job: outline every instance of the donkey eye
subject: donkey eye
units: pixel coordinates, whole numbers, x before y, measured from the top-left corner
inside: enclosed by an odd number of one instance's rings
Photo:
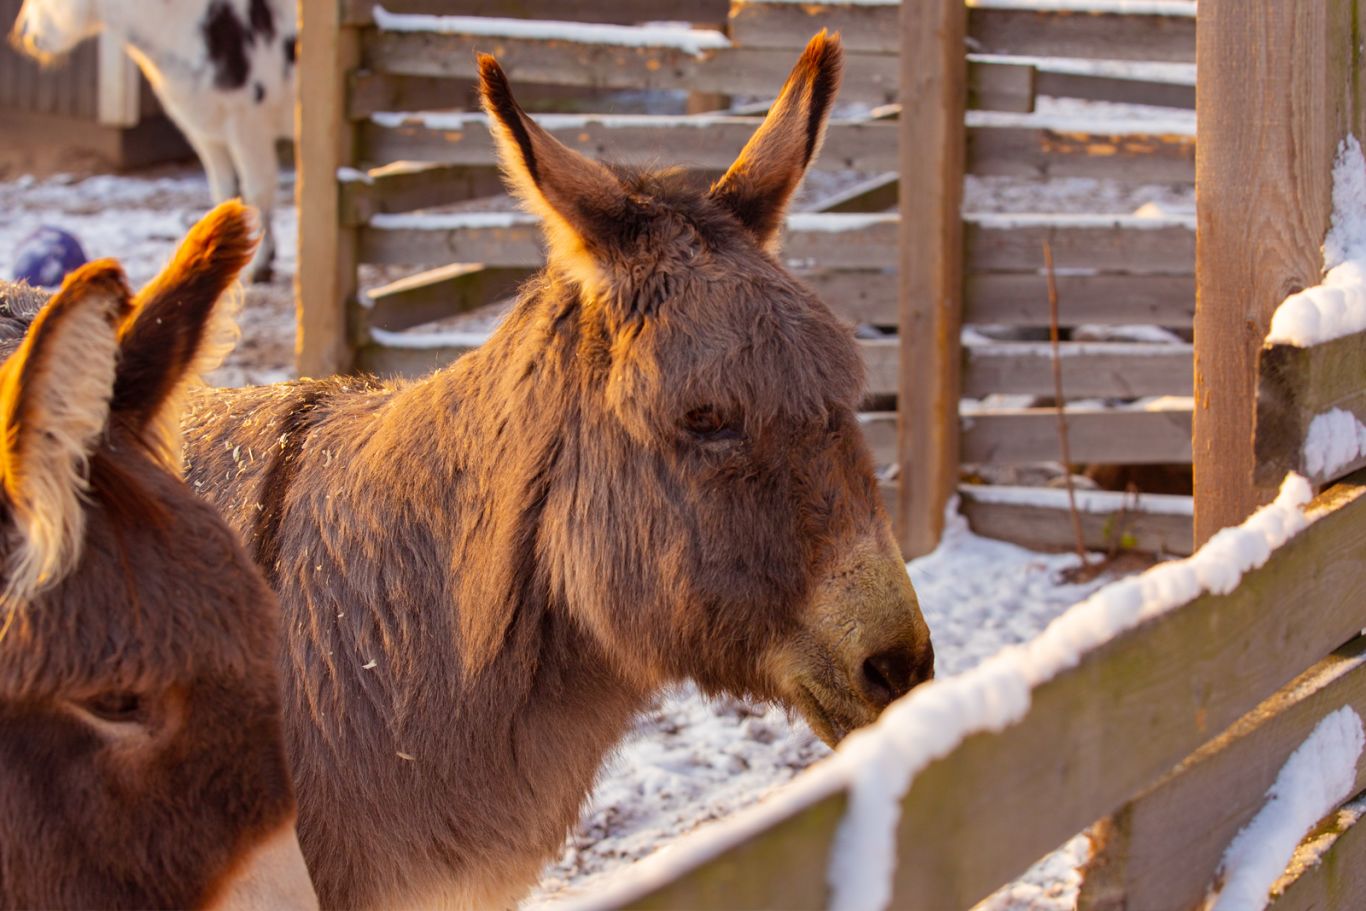
[[[100,694],[82,703],[87,711],[98,718],[109,722],[124,723],[142,720],[143,708],[141,697],[136,693],[129,691],[114,691]]]
[[[731,440],[740,438],[743,434],[735,424],[727,421],[719,409],[712,406],[704,406],[688,411],[683,420],[683,426],[689,433],[706,440]]]

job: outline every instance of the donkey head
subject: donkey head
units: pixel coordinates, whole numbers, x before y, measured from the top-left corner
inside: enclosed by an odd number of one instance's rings
[[[506,373],[558,391],[511,418],[536,424],[528,439],[549,442],[539,548],[552,594],[598,640],[626,676],[646,688],[687,676],[711,692],[744,692],[797,707],[826,741],[836,741],[933,673],[931,640],[879,497],[871,459],[855,417],[863,385],[862,363],[851,331],[783,268],[774,254],[787,203],[818,150],[841,73],[839,41],[822,33],[811,40],[768,116],[728,172],[711,189],[692,185],[682,173],[626,173],[591,160],[560,144],[524,113],[492,57],[480,58],[482,93],[510,186],[547,225],[548,270],[499,335],[523,340]]]
[[[10,35],[11,44],[40,61],[66,54],[82,41],[96,34],[101,26],[99,3],[95,0],[25,0],[16,19]]]
[[[238,204],[224,204],[196,227],[166,272],[134,300],[116,263],[94,262],[73,273],[42,310],[0,370],[0,524],[0,831],[0,907],[316,907],[294,832],[294,802],[283,743],[276,665],[278,605],[230,529],[177,478],[179,457],[175,433],[178,393],[213,352],[222,292],[253,253],[250,219]]]

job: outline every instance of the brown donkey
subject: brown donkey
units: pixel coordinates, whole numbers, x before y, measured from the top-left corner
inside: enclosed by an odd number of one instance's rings
[[[134,301],[117,264],[104,260],[79,269],[33,318],[38,296],[22,286],[0,287],[4,310],[0,399],[3,542],[0,601],[0,908],[236,908],[317,907],[294,831],[295,807],[283,740],[277,666],[279,610],[273,595],[227,525],[166,466],[179,463],[179,394],[211,351],[220,295],[256,249],[243,208],[228,204],[197,226],[166,273]]]
[[[407,384],[343,378],[201,394],[186,419],[191,479],[239,531],[281,596],[286,618],[286,725],[300,806],[300,839],[323,906],[499,908],[521,896],[574,822],[604,757],[661,685],[690,678],[708,692],[743,694],[796,707],[832,743],[933,672],[929,635],[879,499],[871,461],[854,416],[864,378],[852,332],[780,266],[773,253],[785,205],[817,151],[841,71],[840,45],[821,34],[807,48],[766,121],[716,187],[693,187],[682,173],[638,174],[612,170],[558,144],[522,112],[493,58],[480,58],[483,97],[512,186],[547,225],[550,264],[525,290],[515,311],[483,347],[424,380]]]

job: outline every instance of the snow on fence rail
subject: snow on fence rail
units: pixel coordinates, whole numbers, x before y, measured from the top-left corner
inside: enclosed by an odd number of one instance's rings
[[[1277,501],[1191,556],[1108,586],[1062,615],[1037,640],[1009,649],[965,674],[922,686],[893,706],[876,726],[852,736],[831,759],[809,770],[764,803],[700,831],[563,905],[567,908],[969,908],[1068,838],[1129,799],[1126,827],[1109,826],[1104,866],[1089,871],[1087,900],[1122,898],[1131,907],[1193,907],[1206,898],[1227,847],[1262,808],[1279,771],[1328,713],[1347,705],[1366,713],[1366,606],[1358,583],[1366,569],[1366,475],[1360,474],[1312,500],[1305,480],[1288,477]],[[1366,790],[1366,768],[1353,756],[1346,796]],[[1324,863],[1301,874],[1309,880],[1333,873]]]

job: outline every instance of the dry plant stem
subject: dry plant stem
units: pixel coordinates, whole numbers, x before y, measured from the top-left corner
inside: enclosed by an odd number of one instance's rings
[[[1072,465],[1068,432],[1066,420],[1061,371],[1059,315],[1058,298],[1051,245],[1045,240],[1043,247],[1047,281],[1050,323],[1050,337],[1052,369],[1061,453],[1064,471],[1064,478],[1076,550],[1083,569],[1089,565],[1083,537],[1072,477]]]

